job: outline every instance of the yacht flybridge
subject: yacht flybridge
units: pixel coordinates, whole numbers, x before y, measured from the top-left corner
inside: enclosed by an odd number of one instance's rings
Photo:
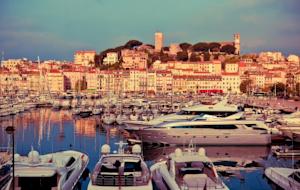
[[[71,150],[41,155],[36,151],[32,149],[27,156],[21,156],[15,153],[15,176],[14,185],[11,178],[10,185],[10,189],[13,189],[13,184],[15,190],[28,189],[36,190],[41,189],[69,190],[73,189],[80,178],[88,163],[89,159],[87,155],[83,153]]]
[[[179,148],[176,149],[174,153],[171,153],[167,161],[163,161],[153,165],[150,169],[153,177],[153,180],[160,190],[171,190],[202,189],[209,189],[230,190],[224,183],[218,175],[216,170],[213,164],[210,159],[206,156],[205,149],[201,148],[197,152],[193,146],[194,145],[189,145],[189,148],[183,151]]]
[[[142,129],[133,129],[135,130],[125,129],[131,132],[141,140],[148,143],[175,144],[187,144],[192,139],[195,144],[208,145],[267,145],[271,143],[271,134],[278,133],[278,130],[269,128],[261,121],[239,120],[220,120],[192,121],[183,121],[165,122],[155,126],[149,127]]]
[[[119,189],[142,190],[152,190],[152,185],[150,172],[148,168],[141,155],[141,147],[138,145],[134,145],[132,148],[132,153],[125,152],[123,146],[127,144],[122,142],[117,143],[119,146],[118,152],[114,153],[110,153],[110,146],[106,144],[102,146],[101,151],[102,155],[100,159],[96,165],[91,175],[91,179],[88,186],[88,190],[106,190]]]

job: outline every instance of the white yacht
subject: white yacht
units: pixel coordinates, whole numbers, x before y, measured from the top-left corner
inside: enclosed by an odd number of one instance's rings
[[[296,112],[282,116],[282,118],[279,118],[278,121],[282,124],[284,124],[291,127],[300,127],[300,111],[298,111]]]
[[[158,188],[162,190],[170,190],[200,189],[211,189],[230,190],[224,183],[218,175],[216,170],[212,162],[206,155],[204,148],[199,148],[198,152],[196,152],[194,147],[191,144],[187,150],[183,151],[179,148],[176,149],[175,152],[170,154],[168,160],[160,162],[155,164],[150,168],[151,170],[153,180]]]
[[[152,185],[150,172],[146,164],[141,156],[141,147],[138,145],[134,145],[132,148],[132,153],[126,153],[122,146],[128,144],[121,142],[115,144],[119,145],[118,153],[110,153],[110,146],[106,144],[102,146],[101,151],[102,155],[100,159],[96,165],[91,175],[91,179],[88,186],[88,190],[111,190],[115,189],[146,190],[152,190]]]
[[[159,124],[163,122],[181,120],[189,120],[204,114],[219,117],[226,117],[235,114],[240,111],[238,106],[236,105],[231,105],[227,104],[227,100],[225,97],[225,99],[214,105],[197,105],[186,108],[183,108],[180,112],[159,117],[154,118],[153,120],[147,121],[124,121],[126,128],[132,128],[152,126]]]
[[[27,189],[47,189],[68,190],[73,189],[76,184],[80,178],[83,172],[87,166],[89,159],[87,155],[83,153],[71,150],[41,155],[36,151],[32,149],[27,156],[21,156],[15,153],[15,176],[14,185],[11,178],[10,183],[10,190],[14,186],[16,190]]]
[[[125,129],[130,132],[144,142],[152,143],[173,144],[187,144],[192,139],[195,144],[210,145],[267,145],[271,143],[271,134],[278,133],[278,129],[271,129],[266,126],[264,122],[260,121],[238,120],[219,120],[191,121],[184,121],[166,122],[150,127],[142,129]]]
[[[282,188],[286,190],[299,190],[300,188],[300,169],[284,168],[272,167],[270,167],[265,170],[265,174],[269,179]]]

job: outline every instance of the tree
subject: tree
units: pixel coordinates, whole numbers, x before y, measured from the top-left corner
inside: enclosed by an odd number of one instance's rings
[[[243,93],[249,93],[252,85],[252,80],[248,79],[244,80],[243,80],[240,85],[240,91]]]
[[[277,96],[283,96],[286,89],[286,87],[284,83],[281,83],[280,82],[273,84],[271,87],[271,91]]]
[[[170,57],[169,56],[167,53],[160,52],[160,56],[159,54],[161,62],[166,62],[174,60]]]
[[[79,92],[78,91],[86,90],[87,88],[87,82],[85,77],[83,77],[82,80],[77,80],[75,84],[75,91]]]
[[[197,54],[193,52],[192,54],[191,52],[190,59],[191,62],[201,61],[200,57],[198,56],[197,55]]]
[[[202,51],[207,52],[209,48],[207,43],[202,42],[198,42],[200,43],[197,43],[192,46],[192,50],[198,52],[204,52]]]
[[[100,58],[101,58],[99,54],[96,54],[94,58],[95,65],[96,67],[100,65]],[[102,60],[101,61],[102,63]]]
[[[135,47],[142,45],[143,43],[137,40],[130,40],[126,43],[125,43],[124,47],[128,49],[133,49]]]
[[[204,55],[204,61],[210,61],[210,54],[207,52],[205,52]]]
[[[162,50],[165,51],[169,51],[169,47],[165,46],[167,47],[163,47]]]
[[[187,61],[188,59],[188,55],[187,51],[179,51],[181,52],[177,52],[176,60],[177,59],[179,61]]]
[[[296,96],[300,96],[300,83],[296,83],[295,88],[295,94]]]
[[[152,54],[150,54],[149,57],[150,62],[152,63],[158,60],[160,60],[160,55],[156,53]]]
[[[155,47],[155,46],[151,44],[146,44],[146,46],[148,46],[152,48],[153,50]]]
[[[187,51],[192,45],[189,43],[183,42],[185,43],[181,43],[179,44],[180,48],[184,51]]]
[[[230,44],[226,45],[225,45],[221,47],[220,51],[228,54],[234,54],[235,52],[235,47],[232,45],[228,45]]]
[[[220,48],[221,44],[216,42],[211,42],[213,43],[209,43],[208,46],[208,47],[211,52],[219,52],[220,50]]]

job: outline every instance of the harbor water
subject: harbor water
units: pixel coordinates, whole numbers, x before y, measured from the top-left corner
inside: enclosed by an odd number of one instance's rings
[[[3,147],[11,146],[12,139],[5,131],[7,126],[15,126],[15,152],[21,155],[27,155],[32,148],[43,154],[71,149],[80,151],[86,153],[90,159],[88,166],[89,172],[93,169],[99,158],[100,154],[100,149],[103,144],[109,144],[114,151],[118,147],[114,144],[121,140],[126,141],[127,135],[121,132],[121,126],[116,126],[104,127],[101,123],[100,116],[93,116],[85,118],[77,117],[72,116],[71,111],[65,110],[55,111],[49,108],[34,109],[12,116],[0,118],[0,146]],[[230,147],[223,146],[223,147],[211,146],[205,148],[208,156],[214,161],[221,174],[224,181],[229,188],[235,190],[243,189],[260,190],[267,190],[272,189],[272,185],[263,175],[265,167],[273,166],[292,167],[296,159],[279,159],[274,157],[271,152],[271,147],[264,146],[256,147],[251,146],[247,147],[240,146]],[[156,145],[143,146],[143,155],[149,166],[160,160],[165,159],[168,154],[174,151],[176,147],[169,146],[163,147]],[[86,179],[83,177],[77,187],[79,189],[87,189],[89,179],[87,175]]]

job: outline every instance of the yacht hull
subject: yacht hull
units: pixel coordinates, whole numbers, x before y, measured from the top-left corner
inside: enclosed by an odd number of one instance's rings
[[[168,129],[162,130],[148,129],[150,130],[132,130],[133,134],[137,135],[143,142],[151,143],[172,144],[188,144],[192,141],[194,144],[209,145],[269,145],[271,142],[271,135],[266,133],[267,134],[249,133],[235,133],[225,132],[227,133],[221,131],[217,133],[206,133],[205,131],[197,130],[199,131],[177,130],[172,130]]]

